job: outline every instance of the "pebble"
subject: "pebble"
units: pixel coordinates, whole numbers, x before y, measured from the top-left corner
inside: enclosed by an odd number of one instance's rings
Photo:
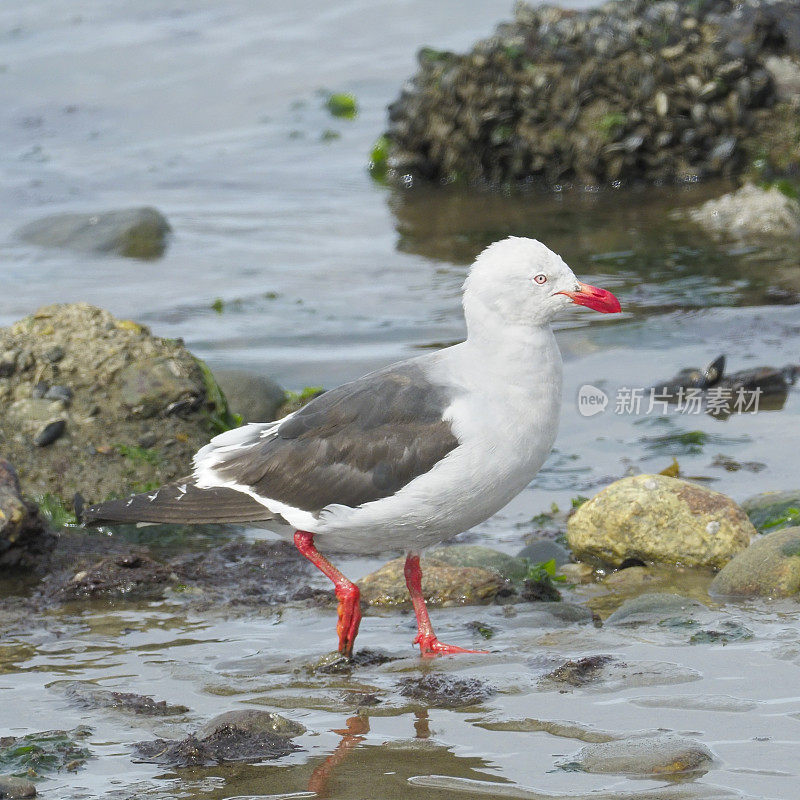
[[[44,395],[45,399],[60,401],[68,405],[72,400],[73,394],[72,390],[68,387],[59,385],[55,385],[48,388]]]
[[[66,421],[63,419],[58,419],[50,422],[45,425],[34,435],[33,444],[39,447],[45,447],[50,445],[59,439],[64,433],[66,429]]]

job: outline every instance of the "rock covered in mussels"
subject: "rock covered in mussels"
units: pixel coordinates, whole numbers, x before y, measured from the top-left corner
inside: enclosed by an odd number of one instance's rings
[[[642,474],[615,481],[590,500],[580,506],[568,521],[567,538],[575,556],[580,560],[598,561],[615,566],[632,561],[680,564],[685,566],[721,568],[736,554],[745,549],[756,532],[746,515],[731,499],[720,493],[686,481],[661,475]]]
[[[797,114],[791,110],[796,98],[800,33],[795,4],[789,1],[733,0],[621,0],[582,12],[518,2],[513,22],[501,24],[493,35],[464,54],[421,49],[418,72],[389,107],[388,172],[406,186],[416,178],[448,182],[459,181],[495,186],[539,181],[551,185],[600,185],[629,180],[656,182],[740,174],[757,162],[762,170],[784,172],[800,163]]]
[[[16,467],[23,485],[31,496],[53,495],[70,504],[76,492],[90,499],[99,499],[162,483],[186,473],[193,454],[218,428],[233,423],[222,394],[207,368],[190,354],[180,342],[159,338],[137,323],[116,319],[108,312],[84,303],[50,305],[0,331],[0,362],[4,365],[0,382],[0,450]]]

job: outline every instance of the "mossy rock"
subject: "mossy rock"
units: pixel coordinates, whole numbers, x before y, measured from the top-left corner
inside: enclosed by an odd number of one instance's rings
[[[50,305],[0,331],[0,352],[8,366],[0,384],[0,404],[6,411],[0,418],[0,451],[16,467],[24,493],[30,496],[50,496],[71,507],[75,492],[92,501],[153,487],[188,473],[193,455],[214,433],[236,425],[223,395],[207,367],[178,341],[156,337],[145,327],[131,321],[117,319],[108,312],[84,303]],[[37,433],[52,418],[64,421],[62,435],[44,447],[35,444]]]
[[[767,533],[800,524],[800,490],[794,491],[780,491],[764,492],[747,499],[742,503],[742,507],[757,530],[761,533]]]

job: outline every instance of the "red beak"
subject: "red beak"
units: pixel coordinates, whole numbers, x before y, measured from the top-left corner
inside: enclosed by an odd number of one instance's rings
[[[610,292],[606,290],[583,283],[579,283],[579,290],[572,292],[567,291],[557,292],[568,296],[575,304],[582,305],[602,313],[617,313],[621,311],[621,307],[617,298]]]

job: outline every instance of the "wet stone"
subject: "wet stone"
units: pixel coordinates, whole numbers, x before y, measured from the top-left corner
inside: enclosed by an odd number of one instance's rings
[[[59,419],[49,422],[37,431],[33,438],[33,443],[38,447],[45,447],[50,445],[59,439],[64,433],[66,429],[66,420],[62,419]]]
[[[555,560],[557,566],[561,566],[570,562],[571,554],[565,547],[552,540],[542,539],[543,540],[534,541],[526,545],[522,550],[517,553],[516,558],[521,559],[527,559],[531,564],[535,564]]]
[[[730,620],[726,620],[713,627],[704,628],[691,635],[689,639],[689,644],[727,644],[731,642],[747,640],[752,639],[754,635],[752,630],[737,622]]]
[[[603,668],[614,659],[609,655],[593,655],[574,660],[569,660],[545,676],[542,681],[556,685],[560,684],[572,687],[579,687],[594,681]]]
[[[13,776],[0,775],[0,800],[19,800],[23,798],[28,798],[35,797],[37,793],[36,786],[31,782],[22,778]]]
[[[594,692],[613,692],[638,686],[664,686],[698,680],[701,676],[696,670],[667,662],[643,661],[630,663],[618,660],[608,655],[598,655],[567,661],[557,668],[539,678],[539,689],[548,690],[569,691],[576,688]]]
[[[800,523],[800,490],[793,491],[764,492],[749,498],[742,503],[742,507],[758,531],[762,533],[768,533]]]
[[[286,737],[267,731],[251,732],[232,724],[224,724],[216,728],[210,735],[202,737],[191,734],[181,741],[171,741],[160,739],[135,744],[134,748],[140,761],[177,767],[210,766],[228,762],[254,762],[279,759],[301,748]]]
[[[355,669],[360,667],[377,666],[393,661],[399,658],[368,648],[364,648],[355,652],[349,658],[336,650],[323,656],[307,668],[310,671],[316,673],[349,675]]]
[[[605,773],[638,776],[699,775],[708,771],[714,762],[713,753],[704,745],[694,740],[675,735],[621,739],[609,742],[589,744],[582,748],[574,757],[560,765],[563,769],[605,774]]]
[[[419,678],[405,678],[397,684],[400,694],[412,700],[421,701],[427,706],[443,708],[453,708],[480,704],[495,694],[495,689],[477,678],[462,679],[443,674],[429,673]]]

